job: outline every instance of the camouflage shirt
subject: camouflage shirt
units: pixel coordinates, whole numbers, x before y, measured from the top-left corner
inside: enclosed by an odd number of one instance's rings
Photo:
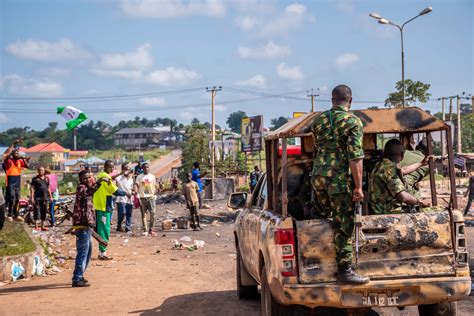
[[[396,164],[385,157],[384,159],[376,164],[370,176],[369,183],[369,199],[370,207],[375,215],[402,212],[402,203],[396,199],[396,195],[401,192],[407,190],[401,176],[401,171],[399,171]]]
[[[327,190],[329,194],[335,194],[345,192],[351,192],[353,184],[349,164],[350,160],[363,158],[364,154],[362,145],[363,135],[363,125],[361,120],[351,112],[347,111],[343,106],[337,106],[330,110],[324,112],[316,117],[312,125],[313,138],[316,152],[313,167],[313,176],[322,176],[328,179],[330,184]]]

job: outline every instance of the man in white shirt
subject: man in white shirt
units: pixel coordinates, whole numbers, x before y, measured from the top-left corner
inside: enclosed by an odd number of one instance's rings
[[[156,204],[155,200],[156,196],[156,179],[154,175],[149,172],[149,163],[142,163],[143,174],[138,175],[135,181],[134,188],[134,193],[139,195],[140,201],[140,208],[142,215],[143,235],[148,237],[148,234],[155,235],[157,234],[152,230],[154,225],[155,217],[155,212]],[[147,212],[150,214],[149,225],[147,225]]]
[[[125,216],[125,232],[131,231],[132,221],[132,216],[133,204],[132,197],[126,196],[132,194],[134,182],[132,174],[130,167],[127,163],[123,163],[121,167],[121,174],[115,179],[118,189],[123,191],[128,195],[122,196],[118,196],[116,200],[118,217],[117,226],[117,232],[123,231],[122,224]]]

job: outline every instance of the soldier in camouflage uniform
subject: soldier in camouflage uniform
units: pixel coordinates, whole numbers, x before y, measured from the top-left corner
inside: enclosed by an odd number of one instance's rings
[[[427,148],[426,139],[424,139],[417,145],[416,150],[409,150],[405,151],[403,160],[399,163],[402,170],[403,178],[405,182],[407,190],[409,193],[420,199],[421,195],[419,191],[418,184],[424,177],[428,175],[429,171],[429,167],[427,165],[423,165],[423,161],[427,155]]]
[[[372,213],[377,215],[395,213],[401,213],[407,210],[406,205],[419,205],[422,207],[429,207],[429,204],[421,201],[416,197],[409,193],[402,174],[402,170],[398,166],[404,156],[404,151],[402,143],[396,139],[392,139],[387,142],[384,149],[384,158],[376,164],[370,175],[369,182],[369,203]],[[417,170],[421,166],[426,166],[430,157],[431,156],[427,156],[419,163],[405,167]]]
[[[358,275],[351,267],[352,259],[352,243],[351,239],[354,228],[354,201],[363,201],[362,180],[362,173],[364,152],[362,147],[363,127],[361,120],[349,111],[352,100],[352,93],[349,87],[341,85],[334,88],[332,92],[333,108],[316,117],[312,125],[312,130],[315,148],[315,155],[311,181],[315,196],[315,207],[319,217],[328,217],[332,216],[334,228],[334,243],[336,250],[336,261],[338,265],[338,281],[345,283],[361,284],[369,282],[369,278]]]

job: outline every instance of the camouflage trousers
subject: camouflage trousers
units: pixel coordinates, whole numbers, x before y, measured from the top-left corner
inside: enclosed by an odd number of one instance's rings
[[[352,192],[328,193],[328,189],[330,185],[328,178],[321,176],[313,176],[312,181],[312,185],[315,196],[315,202],[316,216],[320,218],[324,218],[333,217],[334,238],[334,243],[336,251],[336,261],[338,265],[351,264],[352,262],[352,235],[354,228],[354,204],[352,201]]]

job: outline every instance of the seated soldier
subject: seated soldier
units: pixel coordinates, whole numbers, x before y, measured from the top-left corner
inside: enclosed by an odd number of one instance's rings
[[[378,214],[403,213],[406,209],[405,205],[418,205],[422,207],[429,207],[429,204],[420,200],[408,192],[403,178],[401,169],[398,168],[398,164],[403,160],[404,154],[404,148],[400,141],[396,139],[390,139],[385,146],[383,159],[377,163],[371,173],[369,180],[369,205],[373,214]],[[426,165],[428,161],[429,157],[427,157],[422,161],[422,165]]]
[[[407,192],[411,194],[417,198],[421,198],[418,185],[429,172],[429,167],[422,164],[427,155],[427,145],[426,140],[424,137],[423,140],[419,142],[415,150],[409,150],[405,151],[403,160],[400,163],[400,165],[407,189]]]

